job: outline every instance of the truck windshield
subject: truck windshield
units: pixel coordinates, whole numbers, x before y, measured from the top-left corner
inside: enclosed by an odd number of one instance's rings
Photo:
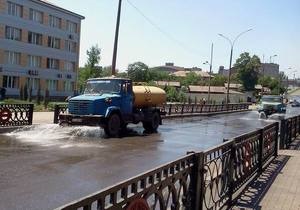
[[[265,102],[277,102],[281,103],[282,101],[281,97],[274,97],[268,96],[270,97],[262,97],[262,101]]]
[[[121,81],[117,80],[93,80],[87,82],[86,88],[84,92],[84,94],[95,94],[112,93],[119,93],[121,89]]]

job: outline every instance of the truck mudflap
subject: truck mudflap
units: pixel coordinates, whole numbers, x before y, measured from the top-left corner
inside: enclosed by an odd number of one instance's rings
[[[59,117],[59,124],[77,125],[92,126],[100,126],[102,127],[105,123],[105,117],[101,115],[80,115],[64,114],[60,114]]]

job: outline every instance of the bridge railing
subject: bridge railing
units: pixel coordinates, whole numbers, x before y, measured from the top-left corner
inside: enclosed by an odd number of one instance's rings
[[[215,105],[211,104],[185,104],[177,103],[179,104],[173,103],[169,103],[160,108],[162,109],[161,110],[165,112],[167,116],[175,115],[188,114],[208,113],[217,112],[234,111],[241,110],[245,110],[249,109],[250,104],[249,103],[245,103],[229,104],[228,105],[224,104],[219,104]]]
[[[296,116],[288,118],[281,120],[280,135],[280,149],[285,149],[289,147],[296,138],[296,137],[300,135],[300,115]]]
[[[278,136],[278,132],[279,126],[277,122],[263,128],[229,140],[222,144],[202,152],[193,153],[174,161],[132,178],[66,205],[57,209],[62,210],[92,209],[103,210],[116,210],[122,209],[131,210],[135,209],[146,210],[155,209],[159,210],[176,209],[189,209],[193,210],[206,209],[220,209],[229,207],[234,201],[240,189],[258,173],[261,173],[266,165],[273,157],[277,156]]]
[[[31,125],[32,123],[33,117],[33,113],[34,105],[32,104],[0,104],[0,127],[7,127],[18,126]]]
[[[220,112],[233,111],[244,110],[248,110],[250,105],[249,103],[244,103],[230,104],[226,105],[224,104],[212,105],[208,104],[204,105],[198,104],[191,104],[169,103],[165,105],[161,107],[160,106],[161,111],[165,112],[167,116],[181,115],[188,114],[192,114],[211,113]],[[60,105],[55,105],[54,110],[54,117],[53,121],[56,125],[59,121],[59,114],[66,113],[67,111],[68,105],[64,104],[58,104]]]

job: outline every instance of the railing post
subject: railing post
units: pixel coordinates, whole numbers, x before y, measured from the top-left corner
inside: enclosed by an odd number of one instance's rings
[[[285,149],[286,147],[286,127],[287,121],[286,119],[282,119],[280,125],[281,123],[280,128],[280,149]]]
[[[53,119],[54,124],[57,124],[59,120],[58,117],[59,119],[59,115],[60,109],[59,105],[56,104],[54,110],[54,121]]]
[[[236,147],[236,143],[234,140],[233,143],[231,146],[230,158],[229,167],[229,179],[228,177],[229,182],[229,186],[228,191],[229,195],[228,196],[228,205],[230,208],[233,204],[233,200],[234,186],[235,185],[234,180],[234,173],[235,159]]]
[[[294,124],[293,122],[294,126],[294,139],[296,139],[297,135],[297,123],[296,119],[298,118],[294,117],[293,120]]]
[[[278,137],[279,129],[279,122],[276,122],[276,127],[275,142],[275,147],[274,156],[277,157],[278,156],[278,152],[279,142],[278,143],[279,139]]]
[[[194,104],[192,104],[192,111],[190,112],[194,113]]]
[[[297,123],[298,127],[298,135],[300,135],[300,116],[299,114]]]
[[[194,210],[203,210],[204,208],[203,209],[204,192],[204,188],[205,184],[204,179],[204,153],[202,152],[195,154],[195,167],[193,172],[193,176],[191,180],[191,186],[193,190],[191,204],[191,209]]]
[[[170,104],[169,107],[169,115],[171,115],[172,108],[172,104]]]
[[[263,157],[264,141],[264,129],[259,129],[259,141],[258,156],[258,172],[261,173],[262,173],[263,169]]]
[[[34,108],[34,104],[30,104],[29,107],[29,112],[28,121],[29,125],[32,125],[33,121],[33,116]]]
[[[184,112],[184,104],[182,104],[181,114],[185,113]]]

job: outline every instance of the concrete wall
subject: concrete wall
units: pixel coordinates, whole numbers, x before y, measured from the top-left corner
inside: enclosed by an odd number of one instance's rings
[[[244,94],[230,94],[230,102],[232,103],[245,102],[247,101],[247,96]],[[216,103],[221,104],[221,103],[226,101],[226,94],[210,94],[210,99],[211,101]],[[202,98],[205,98],[207,102],[208,98],[208,94],[206,93],[187,93],[187,97],[190,97],[193,102],[194,102],[195,98],[196,97],[199,102]]]

